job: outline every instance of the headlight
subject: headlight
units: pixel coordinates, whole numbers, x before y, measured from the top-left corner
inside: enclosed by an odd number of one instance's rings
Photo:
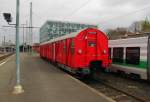
[[[82,54],[82,50],[80,48],[78,51],[79,54]]]
[[[106,54],[106,50],[103,50],[103,54]]]

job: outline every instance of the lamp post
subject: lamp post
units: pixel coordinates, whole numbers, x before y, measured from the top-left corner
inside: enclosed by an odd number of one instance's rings
[[[30,37],[29,35],[30,39],[29,42],[30,48],[29,52],[30,50],[30,54],[32,54],[32,50],[33,38],[33,31],[32,27],[33,29],[32,24],[32,2],[30,2],[30,20],[29,27],[30,25],[29,31]]]
[[[20,77],[20,57],[19,53],[20,55],[19,46],[19,18],[20,4],[20,0],[16,0],[16,24],[10,24],[11,21],[12,23],[12,18],[10,13],[3,13],[4,17],[4,18],[8,23],[10,25],[15,25],[16,29],[16,85],[14,87],[13,94],[19,94],[24,92],[23,88],[21,84]]]
[[[16,0],[16,77],[17,81],[16,79],[16,85],[14,87],[13,93],[15,94],[19,94],[24,92],[24,91],[21,85],[20,78],[20,58],[19,53],[20,55],[19,46],[19,15],[20,11],[19,13],[20,9],[20,0]]]

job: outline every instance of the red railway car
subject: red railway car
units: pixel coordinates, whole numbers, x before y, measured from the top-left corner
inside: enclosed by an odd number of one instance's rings
[[[88,28],[81,31],[74,33],[62,36],[40,44],[40,56],[58,64],[60,67],[65,69],[75,74],[89,74],[94,70],[99,68],[100,69],[107,69],[110,62],[108,50],[108,39],[106,35],[101,31],[97,29],[93,28]]]
[[[40,51],[39,43],[35,43],[32,47],[33,50],[39,53]]]

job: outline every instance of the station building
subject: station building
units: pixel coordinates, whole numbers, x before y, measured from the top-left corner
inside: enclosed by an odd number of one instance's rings
[[[0,46],[0,53],[11,53],[15,51],[15,44],[14,44],[10,42],[4,42],[6,43],[2,43]]]

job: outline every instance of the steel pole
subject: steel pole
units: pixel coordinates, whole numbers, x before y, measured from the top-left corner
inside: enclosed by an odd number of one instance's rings
[[[23,45],[22,43],[23,47],[23,54],[24,52],[24,23],[23,26]]]
[[[33,38],[31,37],[33,37],[32,24],[32,2],[30,2],[30,52],[32,55],[32,42]]]
[[[16,0],[16,85],[15,85],[13,93],[15,94],[19,94],[24,92],[24,91],[21,85],[20,76],[20,58],[19,43],[19,13],[20,9],[19,11],[20,5],[20,1],[18,0]]]
[[[20,4],[19,0],[17,0],[17,4],[16,13],[16,62],[17,74],[16,72],[17,76],[17,85],[20,85],[20,58],[19,53],[20,55],[19,46],[19,10]]]
[[[27,47],[28,43],[28,32],[29,34],[28,29],[26,28],[26,52],[28,52],[28,45]],[[28,21],[26,19],[26,27],[27,27],[28,27]]]

